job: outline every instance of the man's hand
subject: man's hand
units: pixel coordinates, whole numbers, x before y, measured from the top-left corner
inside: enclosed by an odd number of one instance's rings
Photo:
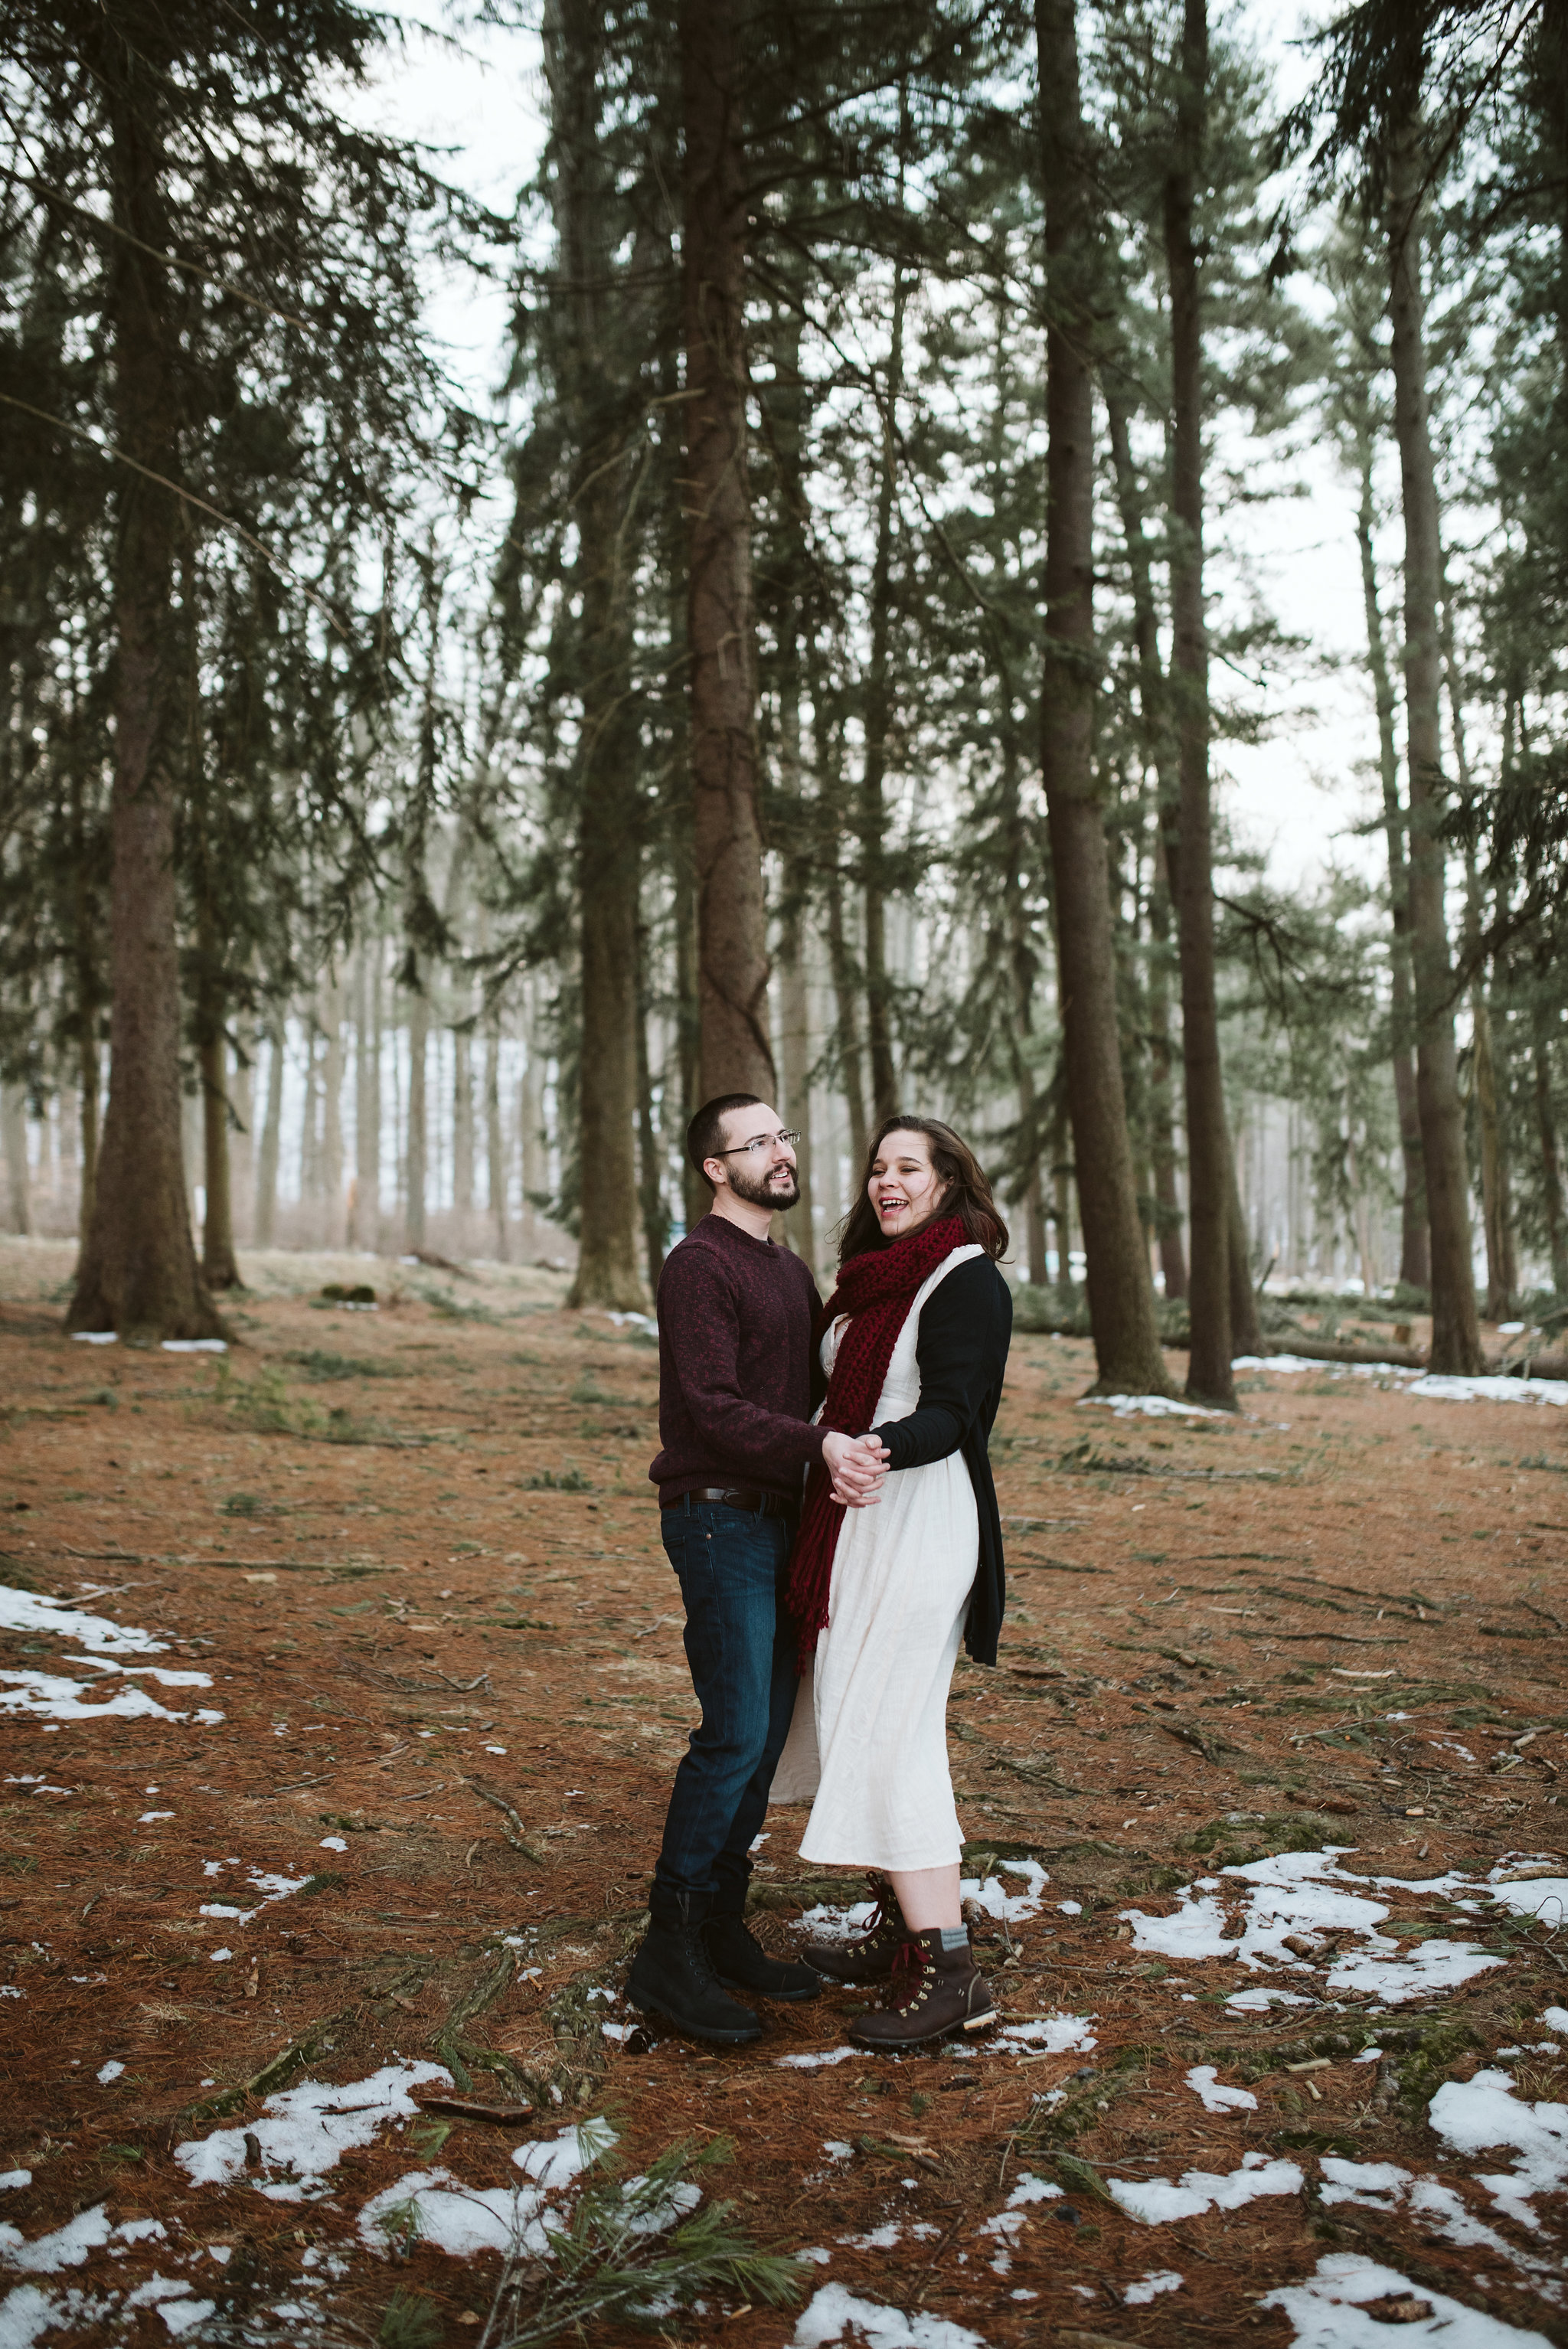
[[[830,1475],[833,1499],[845,1507],[865,1507],[878,1503],[890,1455],[881,1439],[872,1433],[854,1439],[838,1433],[830,1433],[824,1440],[823,1459]]]

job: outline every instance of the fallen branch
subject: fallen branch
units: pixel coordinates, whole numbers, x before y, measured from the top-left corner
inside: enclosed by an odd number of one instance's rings
[[[504,1815],[502,1831],[509,1845],[537,1866],[543,1867],[546,1861],[524,1839],[522,1831],[524,1824],[516,1809],[509,1800],[477,1779],[466,1776],[461,1781],[476,1796]]]

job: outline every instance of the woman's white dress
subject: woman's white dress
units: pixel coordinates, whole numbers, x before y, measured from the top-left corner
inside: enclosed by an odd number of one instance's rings
[[[961,1452],[942,1460],[889,1474],[876,1506],[846,1512],[832,1566],[829,1623],[819,1637],[812,1669],[802,1680],[790,1733],[771,1788],[771,1803],[813,1802],[799,1851],[810,1862],[908,1870],[950,1865],[960,1858],[963,1837],[954,1805],[946,1749],[945,1706],[978,1561],[978,1521],[973,1486]],[[918,1290],[893,1351],[872,1425],[908,1416],[919,1406],[918,1334],[923,1303],[954,1268],[985,1252],[970,1244],[952,1252]],[[843,1321],[824,1333],[820,1361],[830,1376]]]

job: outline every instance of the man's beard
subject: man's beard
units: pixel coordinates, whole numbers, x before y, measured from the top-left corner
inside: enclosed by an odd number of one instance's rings
[[[771,1207],[780,1212],[787,1211],[797,1204],[800,1196],[798,1172],[793,1166],[773,1167],[765,1175],[754,1176],[742,1165],[729,1169],[730,1186],[738,1197],[748,1203]],[[788,1188],[776,1179],[782,1174],[788,1177]]]

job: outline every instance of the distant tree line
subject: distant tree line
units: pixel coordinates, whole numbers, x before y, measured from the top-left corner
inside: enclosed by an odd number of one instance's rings
[[[644,1310],[673,1230],[703,1211],[679,1149],[689,1112],[716,1090],[755,1090],[802,1130],[808,1206],[881,1116],[914,1102],[975,1123],[1016,1211],[1022,1270],[1037,1285],[1081,1260],[1102,1388],[1161,1389],[1160,1291],[1186,1302],[1192,1395],[1233,1403],[1233,1358],[1258,1345],[1258,1263],[1237,1158],[1264,1099],[1290,1101],[1320,1214],[1368,1242],[1370,1203],[1398,1194],[1402,1295],[1431,1299],[1435,1366],[1478,1369],[1480,1324],[1521,1301],[1527,1257],[1568,1294],[1558,1121],[1568,983],[1556,934],[1568,844],[1563,662],[1568,601],[1568,9],[1361,0],[1320,35],[1312,93],[1282,115],[1268,68],[1202,0],[880,5],[826,16],[789,0],[545,0],[543,159],[507,221],[461,200],[422,152],[359,129],[328,95],[382,61],[383,20],[342,4],[23,5],[7,17],[0,336],[0,620],[7,698],[0,763],[0,1105],[68,1096],[79,1115],[81,1246],[70,1327],[208,1335],[235,1279],[232,1162],[273,1201],[284,1044],[305,1022],[312,1180],[344,1182],[351,1044],[356,1240],[381,1234],[386,1086],[395,1088],[400,1237],[423,1241],[433,1028],[450,1034],[452,1197],[487,1202],[501,1253],[521,1197],[574,1234],[578,1303]],[[1311,692],[1321,647],[1287,638],[1234,558],[1239,519],[1311,450],[1340,463],[1358,509],[1368,802],[1387,874],[1282,889],[1230,838],[1215,792],[1230,743],[1266,741]],[[464,270],[504,276],[514,296],[505,425],[445,378],[427,323],[431,285]],[[201,1104],[201,1231],[193,1234],[182,1100]]]

